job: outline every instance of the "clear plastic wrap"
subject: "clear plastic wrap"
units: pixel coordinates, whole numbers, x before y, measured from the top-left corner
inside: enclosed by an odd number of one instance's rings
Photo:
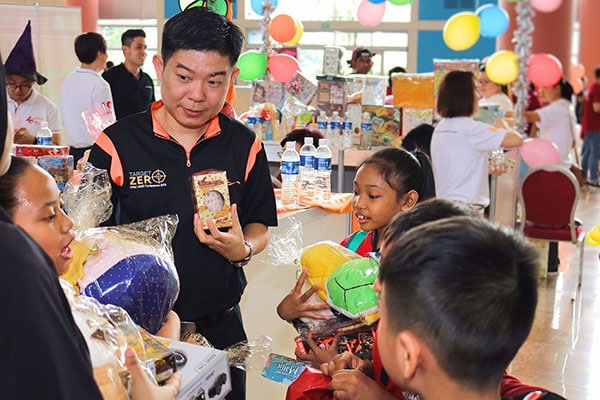
[[[82,172],[77,173],[67,184],[63,194],[64,209],[74,221],[76,241],[71,245],[74,255],[69,271],[65,277],[72,284],[77,283],[80,291],[104,304],[115,304],[125,309],[136,323],[151,333],[156,333],[172,308],[179,292],[179,283],[170,242],[175,234],[179,217],[175,215],[160,216],[130,224],[113,227],[95,227],[108,218],[112,213],[111,186],[107,172],[96,168],[86,163]]]
[[[262,373],[266,365],[271,349],[272,338],[265,335],[259,335],[251,341],[238,343],[228,347],[225,350],[228,356],[229,365],[249,372],[255,372]]]
[[[90,164],[85,164],[82,171],[76,171],[72,178],[66,183],[62,195],[63,205],[64,211],[74,220],[74,230],[76,237],[87,229],[95,227],[108,219],[112,213],[111,190],[110,180],[106,170],[96,168]]]
[[[286,218],[290,223],[280,223],[280,226],[288,225],[290,227],[284,231],[280,228],[278,234],[271,234],[267,251],[269,264],[278,266],[283,265],[292,265],[298,263],[301,252],[303,246],[303,242],[302,238],[303,232],[302,224],[299,220],[292,216],[287,216]]]
[[[86,260],[82,278],[78,282],[82,293],[95,298],[105,304],[115,304],[125,309],[137,324],[152,333],[156,333],[172,308],[179,292],[179,281],[173,258],[170,244],[175,232],[178,220],[176,215],[167,215],[149,219],[131,224],[114,227],[103,227],[87,229],[80,240],[90,250]]]

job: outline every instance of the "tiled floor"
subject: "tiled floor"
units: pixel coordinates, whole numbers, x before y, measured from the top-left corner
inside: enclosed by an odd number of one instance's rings
[[[575,300],[571,301],[571,281],[577,277],[579,255],[574,246],[568,243],[560,243],[559,250],[561,264],[560,271],[540,280],[539,303],[532,333],[510,366],[509,372],[527,383],[543,386],[571,400],[600,400],[600,247],[592,247],[586,244],[584,262],[583,284]],[[581,219],[587,232],[595,225],[600,225],[600,189],[583,189],[576,216]]]

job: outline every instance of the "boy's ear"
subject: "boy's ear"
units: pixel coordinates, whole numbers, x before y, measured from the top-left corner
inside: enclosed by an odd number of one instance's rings
[[[422,359],[423,344],[415,334],[414,332],[408,331],[403,331],[398,334],[397,339],[399,343],[399,352],[398,356],[401,357],[401,365],[402,371],[400,371],[404,382],[409,382],[415,379],[416,374],[420,363]]]
[[[416,205],[417,202],[419,197],[418,192],[414,190],[411,190],[403,196],[402,203],[402,208],[404,211],[408,210],[412,208]]]

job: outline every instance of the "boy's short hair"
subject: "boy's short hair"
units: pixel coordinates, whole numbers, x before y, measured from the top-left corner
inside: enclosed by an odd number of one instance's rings
[[[471,71],[454,70],[447,73],[440,85],[438,95],[436,107],[439,115],[445,118],[470,116],[473,115],[475,108],[475,100],[474,96],[475,88],[474,76]]]
[[[75,52],[80,62],[86,64],[91,64],[96,60],[98,52],[105,53],[107,52],[107,47],[106,42],[103,36],[96,32],[86,32],[76,37],[74,44]]]
[[[383,257],[379,278],[384,287],[384,300],[389,329],[393,332],[409,330],[422,337],[442,369],[454,380],[467,387],[480,389],[497,387],[505,370],[529,334],[534,318],[537,301],[537,276],[538,256],[536,250],[515,232],[494,225],[482,218],[457,217],[429,223],[410,230],[394,240],[386,242],[386,253]]]
[[[313,145],[317,148],[319,144],[319,140],[323,138],[323,136],[321,132],[315,130],[311,130],[307,128],[298,128],[289,132],[281,139],[280,144],[283,149],[288,141],[293,141],[302,145],[304,144],[304,138],[309,137],[313,137]]]
[[[123,33],[121,37],[121,41],[122,45],[126,46],[130,46],[135,39],[135,38],[140,37],[146,38],[146,35],[143,29],[128,29]]]
[[[185,10],[171,18],[165,23],[162,35],[161,55],[165,64],[174,53],[179,50],[214,51],[229,58],[232,67],[236,64],[240,54],[244,37],[239,27],[224,17],[204,7],[194,7]]]

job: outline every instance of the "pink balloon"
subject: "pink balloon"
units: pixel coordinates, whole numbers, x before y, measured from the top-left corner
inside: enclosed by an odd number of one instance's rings
[[[286,83],[290,81],[296,71],[301,70],[297,59],[287,54],[275,54],[277,55],[270,56],[268,60],[268,70],[273,79],[278,82],[282,82]]]
[[[540,12],[548,13],[556,11],[561,5],[562,4],[562,0],[531,0],[531,6],[536,10]]]
[[[544,53],[532,54],[529,58],[527,62],[528,67],[527,76],[536,86],[543,87],[549,87],[555,85],[561,79],[563,71],[561,61],[552,54]]]
[[[378,3],[379,4],[372,3],[368,0],[363,0],[359,6],[357,11],[357,15],[358,21],[361,25],[368,27],[374,27],[380,23],[384,15],[386,7],[386,2]]]
[[[555,144],[549,140],[541,138],[529,138],[524,141],[520,148],[521,156],[524,162],[531,168],[533,168],[541,165],[558,164],[560,160],[559,150]]]

